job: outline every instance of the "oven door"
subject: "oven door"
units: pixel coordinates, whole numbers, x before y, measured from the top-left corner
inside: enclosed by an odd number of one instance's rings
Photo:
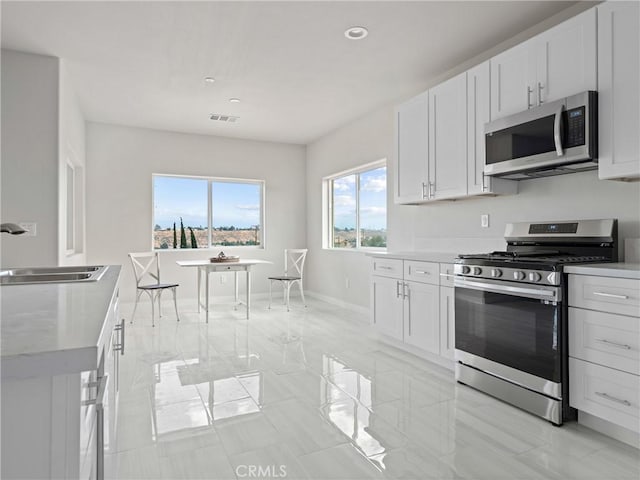
[[[562,326],[561,322],[562,308],[561,288],[557,287],[520,284],[514,282],[455,277],[455,338],[456,360],[529,389],[557,398],[562,398]]]

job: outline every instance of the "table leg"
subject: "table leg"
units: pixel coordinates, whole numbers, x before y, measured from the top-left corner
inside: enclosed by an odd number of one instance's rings
[[[205,273],[206,276],[205,281],[205,286],[206,290],[205,295],[205,303],[206,319],[206,323],[210,322],[209,321],[209,279],[210,275],[208,274],[211,273],[207,270]]]
[[[197,297],[198,313],[200,313],[201,309],[200,299],[201,283],[201,275],[202,269],[201,267],[197,267]]]
[[[250,296],[251,274],[251,270],[249,266],[248,265],[246,272],[246,318],[249,319],[250,317]]]
[[[237,310],[239,294],[238,293],[238,271],[235,271],[234,274],[234,281],[235,295],[235,299],[234,310]]]

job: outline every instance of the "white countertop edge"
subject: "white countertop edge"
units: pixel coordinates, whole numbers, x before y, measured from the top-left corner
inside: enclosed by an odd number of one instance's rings
[[[564,273],[574,274],[591,275],[607,277],[634,279],[640,279],[640,263],[630,263],[620,262],[618,263],[608,263],[581,265],[566,266],[564,269]]]
[[[2,374],[1,379],[2,383],[11,381],[76,373],[96,369],[98,365],[98,345],[89,347],[48,352],[41,352],[34,354],[20,354],[2,358]]]
[[[367,252],[365,255],[376,258],[386,258],[407,260],[424,261],[438,263],[454,263],[460,253],[454,252],[418,251],[406,252],[395,252],[391,251],[389,252]]]

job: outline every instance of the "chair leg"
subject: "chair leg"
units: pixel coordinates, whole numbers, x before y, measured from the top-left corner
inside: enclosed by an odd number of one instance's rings
[[[287,287],[286,288],[286,300],[287,312],[291,311],[290,310],[290,296],[291,282],[286,282]]]
[[[302,280],[299,280],[298,283],[304,307],[306,308],[307,306],[305,298],[303,289]]]
[[[157,293],[158,306],[159,318],[162,318],[161,301],[161,296],[163,291],[161,288]]]
[[[180,321],[178,313],[177,304],[176,291],[176,287],[173,287],[172,289],[174,302],[174,306],[175,308],[177,321]]]
[[[140,297],[143,292],[142,290],[137,290],[136,299],[133,312],[130,320],[130,324],[133,324],[133,320],[137,309],[138,303]]]
[[[152,323],[152,327],[155,327],[155,320],[154,322],[155,316],[155,300],[154,296],[152,292],[150,292],[149,295],[150,295],[151,303]]]

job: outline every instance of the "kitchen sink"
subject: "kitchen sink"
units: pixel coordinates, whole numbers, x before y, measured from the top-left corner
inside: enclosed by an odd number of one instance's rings
[[[89,282],[99,280],[106,270],[106,266],[65,266],[61,267],[34,267],[9,269],[0,271],[0,285],[18,285],[31,284],[64,283]]]

